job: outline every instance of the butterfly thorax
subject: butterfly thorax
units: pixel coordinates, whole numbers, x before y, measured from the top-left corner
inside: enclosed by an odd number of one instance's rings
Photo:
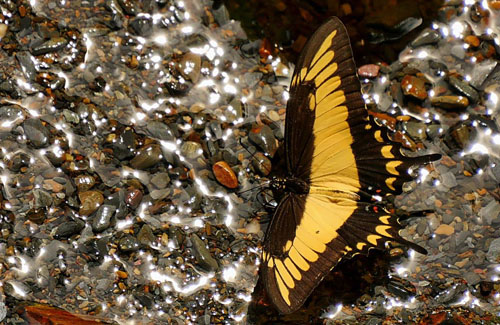
[[[272,177],[271,180],[270,186],[273,191],[283,194],[286,192],[290,192],[296,194],[309,194],[309,184],[305,181],[299,178],[294,177],[290,176],[288,177]]]

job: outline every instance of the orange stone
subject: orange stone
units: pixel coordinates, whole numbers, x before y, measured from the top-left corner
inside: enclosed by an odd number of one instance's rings
[[[498,10],[500,9],[500,1],[498,0],[490,0],[488,3],[489,7],[493,9]]]
[[[236,176],[234,172],[228,164],[224,161],[219,161],[213,165],[212,170],[218,182],[222,184],[224,186],[228,188],[233,189],[238,187],[238,181]]]
[[[22,4],[18,9],[20,16],[23,17],[25,16],[27,12],[25,7]]]
[[[266,58],[270,55],[271,55],[272,50],[270,41],[265,38],[264,38],[261,43],[261,45],[259,51],[261,58]]]
[[[128,276],[126,272],[122,271],[116,271],[116,275],[120,278],[122,279],[126,279]]]
[[[401,87],[405,95],[409,95],[419,99],[422,100],[426,99],[428,96],[425,86],[425,80],[422,79],[414,76],[408,75],[406,75],[403,79],[401,83]]]
[[[468,44],[474,47],[478,47],[480,43],[480,42],[479,38],[473,35],[469,35],[465,37],[464,41]]]
[[[35,303],[35,304],[29,306],[19,307],[30,324],[59,324],[63,325],[65,324],[78,325],[107,324],[109,320],[98,317],[86,315],[74,314],[71,313],[59,308],[47,305]]]
[[[100,205],[104,202],[104,198],[102,194],[100,192],[96,191],[86,191],[78,194],[81,204],[80,211],[79,209],[79,214],[82,215],[88,216],[89,215],[98,209]]]
[[[446,224],[442,224],[435,230],[435,234],[449,236],[453,234],[455,230],[454,229],[452,226]]]

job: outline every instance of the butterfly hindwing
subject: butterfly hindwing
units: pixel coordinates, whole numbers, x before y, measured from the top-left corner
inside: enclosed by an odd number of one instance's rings
[[[292,78],[286,114],[284,152],[289,180],[299,179],[309,184],[309,193],[303,194],[285,191],[267,230],[263,248],[263,264],[261,268],[264,285],[272,302],[281,313],[291,313],[299,308],[326,274],[344,257],[366,252],[371,248],[383,248],[387,240],[397,241],[424,252],[419,246],[409,243],[398,235],[400,227],[396,217],[381,209],[374,209],[370,202],[364,202],[361,194],[376,188],[379,194],[400,193],[402,184],[412,178],[405,172],[413,165],[436,160],[437,156],[411,158],[402,156],[399,143],[389,143],[386,130],[369,121],[362,97],[347,33],[342,23],[335,16],[322,25],[312,36],[300,57]]]

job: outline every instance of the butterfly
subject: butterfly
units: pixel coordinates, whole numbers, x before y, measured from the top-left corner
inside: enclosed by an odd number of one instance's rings
[[[320,27],[309,40],[300,56],[292,77],[289,100],[287,104],[283,150],[284,168],[278,168],[271,180],[270,185],[278,204],[267,230],[263,244],[261,274],[264,287],[272,303],[280,313],[290,313],[300,308],[312,291],[321,281],[342,259],[359,253],[366,254],[370,248],[383,249],[387,241],[395,241],[408,246],[421,253],[426,253],[425,249],[402,238],[399,234],[401,227],[396,216],[373,204],[372,193],[375,188],[381,196],[401,193],[403,183],[413,179],[407,172],[413,166],[431,162],[440,158],[437,154],[410,158],[401,154],[401,144],[390,142],[386,129],[370,120],[361,93],[349,39],[345,27],[338,18],[332,17]]]

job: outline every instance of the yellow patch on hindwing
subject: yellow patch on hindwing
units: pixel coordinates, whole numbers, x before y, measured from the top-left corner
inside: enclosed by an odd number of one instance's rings
[[[303,243],[299,238],[295,238],[294,241],[293,245],[297,250],[300,254],[302,256],[307,260],[311,262],[313,262],[317,261],[319,257],[317,253]]]
[[[301,280],[302,278],[302,276],[300,272],[295,265],[290,257],[288,257],[284,260],[284,264],[292,275],[296,280]]]
[[[380,225],[376,227],[375,230],[377,233],[383,235],[383,236],[392,238],[393,236],[388,233],[387,230],[391,229],[391,226],[381,225]]]
[[[358,242],[356,245],[356,247],[358,250],[362,250],[365,245],[366,247],[366,243],[362,242]]]
[[[270,258],[268,261],[267,265],[269,268],[273,268],[274,266],[274,258]]]
[[[390,173],[394,175],[399,175],[400,173],[395,169],[402,164],[402,161],[398,161],[394,160],[396,161],[391,161],[386,164],[386,170]]]
[[[377,246],[377,240],[382,238],[381,236],[372,234],[367,237],[367,241],[371,244],[375,246]]]
[[[275,270],[275,276],[277,285],[280,292],[281,296],[286,303],[290,306],[291,304],[289,298],[289,290],[284,283],[284,282],[277,270],[276,268]]]
[[[312,111],[316,109],[316,100],[315,95],[311,93],[309,96],[309,107],[311,111]]]
[[[283,263],[280,259],[276,259],[275,262],[276,268],[284,281],[288,288],[293,288],[295,287],[295,283],[291,275]]]
[[[391,178],[387,178],[385,182],[388,188],[389,188],[394,191],[396,190],[393,184],[396,180],[396,178],[394,177],[389,177]]]
[[[381,150],[381,153],[384,158],[395,158],[391,151],[392,150],[392,146],[390,145],[385,145],[387,146],[383,146]]]
[[[298,266],[301,270],[305,271],[309,270],[310,266],[309,264],[294,246],[292,246],[291,250],[290,248],[289,256],[293,263]]]
[[[384,224],[389,224],[389,219],[392,217],[389,215],[385,215],[387,216],[383,216],[379,217],[379,220]]]

